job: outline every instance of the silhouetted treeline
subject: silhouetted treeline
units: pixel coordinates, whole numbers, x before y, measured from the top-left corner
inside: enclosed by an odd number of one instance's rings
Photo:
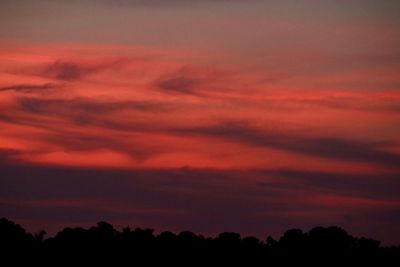
[[[2,217],[0,221],[0,238],[1,266],[18,266],[22,263],[33,263],[39,266],[48,265],[56,266],[71,265],[71,266],[105,264],[112,266],[149,266],[157,264],[170,264],[184,266],[200,266],[218,264],[224,266],[230,265],[253,266],[272,266],[290,264],[305,264],[317,266],[346,266],[350,264],[357,266],[365,265],[378,266],[400,266],[400,246],[383,247],[378,240],[366,238],[355,238],[339,227],[317,227],[305,233],[298,229],[287,230],[282,237],[276,240],[269,236],[264,240],[260,240],[254,237],[242,237],[236,233],[223,233],[214,238],[206,237],[187,231],[177,234],[170,232],[165,232],[155,235],[152,229],[132,229],[128,227],[118,232],[110,223],[100,222],[88,229],[80,228],[66,228],[59,232],[53,237],[45,238],[46,233],[42,231],[34,235],[25,231],[21,226]]]

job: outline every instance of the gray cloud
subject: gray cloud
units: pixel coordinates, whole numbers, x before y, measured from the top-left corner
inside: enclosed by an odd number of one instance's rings
[[[309,190],[322,190],[328,193],[339,193],[345,195],[361,197],[365,197],[373,199],[379,198],[380,199],[393,199],[397,200],[400,193],[400,179],[398,179],[398,173],[363,174],[326,172],[316,171],[307,171],[287,169],[275,169],[271,170],[258,170],[267,177],[277,177],[281,183],[277,186],[295,187],[299,186],[299,182],[303,188],[309,188]],[[260,181],[260,184],[269,187],[274,186],[275,185],[267,180],[265,181]]]
[[[197,80],[189,77],[181,76],[177,76],[175,77],[171,77],[164,79],[160,79],[160,80],[156,82],[156,87],[169,93],[177,93],[193,95],[199,95],[196,89],[200,82],[200,81]]]
[[[266,147],[279,149],[302,154],[338,160],[345,160],[364,162],[389,166],[398,168],[400,165],[400,155],[395,153],[385,151],[379,148],[376,143],[361,142],[356,140],[351,140],[343,138],[321,137],[303,137],[292,134],[282,133],[273,130],[263,131],[244,124],[233,122],[218,125],[176,130],[176,134],[191,135],[202,135],[219,138],[255,146],[260,147]]]
[[[174,110],[177,108],[166,103],[133,101],[98,101],[86,99],[73,99],[67,100],[61,99],[19,98],[19,108],[24,113],[13,115],[6,112],[0,116],[1,119],[6,121],[31,125],[36,123],[29,118],[29,114],[45,114],[51,116],[61,116],[78,124],[96,125],[100,127],[130,131],[149,132],[160,132],[167,134],[188,136],[193,135],[199,135],[228,140],[258,147],[264,147],[284,150],[305,155],[313,156],[343,161],[363,162],[397,168],[400,166],[400,155],[396,153],[387,151],[381,148],[382,143],[376,142],[369,142],[347,139],[343,137],[323,137],[319,136],[311,137],[300,136],[290,132],[280,132],[273,129],[267,130],[261,130],[246,124],[235,122],[227,122],[215,125],[186,128],[172,128],[132,121],[124,122],[113,121],[100,116],[106,114],[111,114],[115,111],[126,109],[131,109],[136,111],[157,113]],[[47,127],[42,121],[37,121],[38,124]]]
[[[185,66],[173,72],[163,75],[154,81],[152,85],[156,89],[169,94],[174,94],[189,95],[201,97],[216,97],[215,93],[222,92],[230,92],[234,91],[231,84],[235,84],[235,76],[231,73],[217,69],[201,68],[196,68],[192,66]],[[246,90],[249,88],[241,88],[241,90]]]
[[[18,99],[18,102],[22,110],[27,112],[44,114],[67,115],[65,116],[72,115],[77,113],[82,115],[87,114],[100,114],[121,110],[128,109],[146,112],[166,112],[174,109],[173,106],[163,102],[151,101],[127,101],[94,99],[84,98],[62,99],[47,99],[23,97]]]
[[[23,205],[24,201],[35,200],[45,200],[49,203],[53,201],[62,200],[66,203],[70,200],[99,200],[111,203],[117,203],[121,207],[130,207],[140,210],[155,210],[150,218],[145,214],[132,214],[128,209],[125,213],[111,214],[106,211],[101,211],[95,206],[88,208],[88,214],[95,213],[99,216],[107,217],[115,220],[121,218],[130,219],[132,223],[139,219],[146,222],[148,227],[158,223],[158,227],[189,229],[203,231],[221,231],[220,229],[244,230],[239,228],[246,224],[261,224],[261,222],[251,223],[252,214],[263,206],[254,207],[249,210],[250,201],[235,180],[227,173],[209,170],[171,169],[173,170],[111,170],[46,167],[4,167],[3,178],[0,182],[0,195],[2,199],[19,199],[20,206],[14,207],[10,203],[0,206],[2,214],[9,215],[8,217],[25,217],[47,221],[54,217],[51,212],[40,212],[41,208],[49,211],[49,207],[32,207]],[[52,205],[50,209],[56,212],[56,216],[63,210],[76,220],[82,219],[80,215],[79,207],[66,209],[64,204],[60,208]],[[240,217],[241,219],[249,218],[248,222],[234,220]],[[162,210],[171,211],[165,214]],[[230,188],[229,193],[225,189]]]
[[[291,98],[280,101],[277,107],[282,108],[288,108],[294,110],[298,110],[303,109],[308,106],[314,107],[318,106],[335,109],[354,110],[364,111],[379,112],[400,112],[400,102],[392,99],[379,99],[378,101],[375,99],[370,99],[359,97],[326,97],[321,99],[293,99]]]
[[[114,61],[96,64],[83,64],[76,62],[70,62],[66,61],[58,60],[47,66],[38,68],[39,69],[34,70],[38,75],[59,80],[64,81],[73,81],[82,79],[89,75],[109,68],[118,66],[122,63],[126,61],[126,59],[116,59]]]
[[[4,164],[11,164],[20,163],[20,160],[19,160],[14,157],[20,155],[20,151],[13,149],[8,149],[0,148],[0,170],[3,163]]]
[[[61,63],[57,62],[45,70],[44,75],[49,76],[62,80],[75,80],[81,78],[85,73],[89,73],[91,69],[84,69],[76,65],[68,63]]]
[[[274,234],[284,230],[291,226],[310,227],[327,220],[331,223],[342,223],[345,228],[355,228],[363,224],[366,216],[376,222],[380,221],[381,216],[391,217],[393,209],[379,206],[366,209],[351,206],[347,208],[329,206],[328,211],[324,203],[316,203],[311,200],[314,194],[346,195],[352,197],[364,196],[372,200],[398,199],[398,187],[391,187],[399,182],[394,176],[362,176],[288,170],[223,170],[183,168],[179,169],[144,169],[128,170],[38,166],[16,162],[12,164],[0,164],[2,175],[0,182],[0,211],[2,215],[20,220],[37,221],[48,224],[55,221],[67,224],[71,221],[78,222],[105,218],[111,222],[122,220],[130,224],[140,222],[144,226],[162,229],[190,230],[209,233],[225,231],[236,231],[246,234],[252,234],[263,238],[268,234]],[[98,202],[116,205],[116,208],[108,210],[97,205]],[[368,195],[350,189],[361,185],[367,189]],[[378,228],[368,230],[368,235],[383,235]],[[378,238],[388,241],[398,237],[385,235]],[[376,184],[383,183],[374,190],[372,179],[377,179]],[[308,214],[313,213],[313,217],[302,218],[301,212]],[[310,196],[300,202],[295,196]],[[346,220],[349,216],[353,217],[351,223]],[[392,223],[389,229],[396,227],[396,223]],[[337,213],[343,218],[337,221]],[[297,186],[300,182],[305,186]],[[385,190],[390,194],[386,197]]]
[[[46,99],[30,97],[18,97],[15,105],[0,109],[0,120],[9,123],[32,126],[45,130],[44,132],[38,133],[34,136],[26,136],[25,138],[29,140],[40,139],[57,146],[67,151],[89,151],[103,149],[122,153],[131,157],[139,161],[145,160],[154,155],[167,152],[163,146],[143,143],[142,139],[135,139],[128,137],[127,133],[116,132],[112,135],[106,135],[102,133],[84,132],[79,132],[69,128],[68,124],[54,124],[53,119],[57,117],[62,119],[84,127],[89,126],[126,131],[133,133],[146,135],[150,132],[159,131],[158,126],[151,122],[132,120],[122,122],[115,120],[113,114],[119,111],[128,110],[136,112],[152,113],[157,114],[168,112],[177,109],[173,104],[155,101],[125,101],[99,100],[83,98],[67,99]],[[40,151],[30,151],[31,154],[40,153]]]
[[[57,85],[51,83],[48,83],[39,85],[33,84],[18,84],[10,86],[2,87],[1,86],[0,91],[12,91],[26,93],[30,93],[45,92],[59,87],[61,86]]]

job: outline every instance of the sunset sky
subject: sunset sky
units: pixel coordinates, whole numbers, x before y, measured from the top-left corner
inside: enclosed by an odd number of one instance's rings
[[[264,239],[268,234],[278,238],[287,228],[309,229],[318,225],[337,225],[358,236],[362,235],[382,240],[384,244],[400,244],[400,82],[400,1],[394,0],[71,0],[1,0],[0,5],[0,215],[15,221],[33,232],[46,228],[51,235],[65,226],[87,226],[103,219],[117,226],[149,227],[159,231],[169,230],[177,232],[188,230],[209,235],[231,230]]]

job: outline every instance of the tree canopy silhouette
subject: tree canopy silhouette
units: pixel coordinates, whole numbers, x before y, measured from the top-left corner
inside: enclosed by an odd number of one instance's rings
[[[379,241],[364,237],[358,238],[354,237],[339,227],[316,227],[307,232],[297,229],[291,229],[287,231],[277,241],[269,235],[264,242],[255,237],[241,237],[239,233],[224,232],[214,238],[201,236],[189,231],[185,231],[178,234],[166,231],[156,235],[152,229],[131,228],[127,227],[120,231],[116,230],[112,225],[106,222],[100,222],[96,225],[86,229],[80,227],[74,228],[65,228],[52,237],[45,238],[46,232],[42,231],[33,235],[14,222],[1,218],[0,223],[0,247],[2,261],[17,265],[24,262],[46,265],[81,264],[122,264],[133,265],[141,263],[152,264],[160,263],[190,266],[217,263],[224,265],[239,264],[247,266],[292,263],[325,266],[341,264],[352,264],[357,266],[363,264],[373,264],[377,266],[400,266],[400,246],[393,246],[389,247],[381,246]]]

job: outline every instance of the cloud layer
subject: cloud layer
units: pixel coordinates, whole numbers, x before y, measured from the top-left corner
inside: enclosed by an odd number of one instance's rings
[[[0,214],[22,223],[35,232],[41,228],[56,230],[72,221],[80,225],[108,219],[114,224],[196,231],[209,234],[225,231],[236,231],[264,237],[289,228],[336,224],[364,236],[371,236],[389,243],[399,243],[400,105],[400,67],[399,4],[395,1],[227,1],[124,1],[67,1],[27,0],[19,2],[4,0],[0,13]]]

